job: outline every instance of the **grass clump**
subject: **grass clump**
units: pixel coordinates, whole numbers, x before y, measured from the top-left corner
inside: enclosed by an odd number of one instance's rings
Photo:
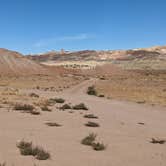
[[[21,104],[17,103],[16,105],[15,103],[14,110],[18,111],[22,111],[26,113],[29,113],[33,115],[38,115],[41,113],[39,111],[33,110],[36,108],[32,105],[26,104]]]
[[[99,124],[95,122],[90,122],[89,120],[89,122],[85,124],[85,126],[92,127],[99,127],[100,125]]]
[[[46,100],[44,104],[42,105],[47,106],[52,106],[57,103],[56,102],[53,98]]]
[[[106,146],[102,143],[98,142],[97,143],[93,143],[92,146],[93,149],[97,151],[100,151],[105,150]]]
[[[105,80],[107,79],[103,76],[103,77],[98,78],[101,80]]]
[[[51,112],[52,111],[49,107],[48,109],[48,106],[42,106],[41,109],[43,111]]]
[[[88,110],[88,107],[83,103],[81,103],[72,107],[74,108],[72,109],[77,110]]]
[[[72,108],[69,104],[65,104],[59,108],[62,110],[69,109],[73,109]]]
[[[17,146],[20,150],[21,155],[33,155],[33,153],[32,142],[26,142],[22,140],[22,141],[17,144]]]
[[[106,147],[103,143],[97,142],[95,142],[97,135],[93,133],[90,133],[88,136],[82,139],[81,144],[85,145],[90,146],[94,149],[92,150],[101,151],[106,149]]]
[[[92,146],[92,145],[94,142],[97,136],[96,134],[92,133],[91,132],[88,136],[83,139],[82,139],[81,143],[84,145]]]
[[[83,116],[85,117],[84,118],[94,119],[98,119],[98,117],[93,114],[87,114]]]
[[[102,94],[101,94],[99,95],[97,96],[99,97],[106,97]]]
[[[36,159],[41,160],[46,160],[50,158],[50,156],[49,152],[47,152],[43,149],[39,149],[39,150],[36,156]]]
[[[161,139],[157,139],[153,138],[152,139],[150,142],[154,144],[164,144],[166,141],[166,140]]]
[[[33,146],[32,142],[26,142],[23,140],[21,141],[17,144],[18,149],[19,148],[21,155],[28,156],[34,156],[36,159],[41,160],[46,160],[50,158],[50,156],[49,152],[46,151],[42,148],[37,146]]]
[[[16,103],[14,107],[14,110],[23,111],[21,110],[26,111],[33,111],[35,109],[33,105],[27,104]]]
[[[59,127],[63,126],[55,122],[49,122],[45,123],[45,124],[51,127]]]
[[[145,100],[141,100],[136,102],[139,104],[143,104],[147,102]]]
[[[30,97],[39,98],[39,97],[40,96],[35,93],[30,93],[29,95]]]
[[[92,95],[97,96],[97,92],[94,86],[89,86],[91,87],[88,87],[87,93],[88,95]]]
[[[33,115],[40,115],[40,112],[38,111],[33,110],[29,112]]]
[[[66,101],[62,98],[53,98],[55,99],[51,99],[53,100],[57,103],[64,103]]]

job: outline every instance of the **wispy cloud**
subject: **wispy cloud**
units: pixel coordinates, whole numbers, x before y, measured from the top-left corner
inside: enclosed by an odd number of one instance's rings
[[[63,42],[74,41],[78,41],[90,39],[95,37],[92,35],[88,35],[90,34],[82,33],[84,34],[80,34],[71,36],[64,36],[52,38],[47,39],[43,39],[39,41],[36,42],[36,44],[35,42],[33,46],[36,47],[40,48],[46,46],[53,44],[55,44],[59,42]]]

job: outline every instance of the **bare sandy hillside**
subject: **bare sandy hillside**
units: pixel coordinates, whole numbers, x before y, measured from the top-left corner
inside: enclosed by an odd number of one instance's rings
[[[46,69],[44,67],[37,63],[28,59],[19,53],[17,52],[11,51],[4,49],[0,49],[0,74],[3,75],[9,74],[10,75],[14,74],[17,75],[37,74],[42,74],[46,73]]]

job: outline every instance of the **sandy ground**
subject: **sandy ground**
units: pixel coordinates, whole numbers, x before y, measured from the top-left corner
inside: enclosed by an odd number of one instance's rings
[[[1,147],[0,154],[0,163],[5,162],[9,165],[40,166],[83,166],[166,166],[166,152],[165,154],[166,144],[154,144],[150,143],[152,137],[157,138],[166,139],[166,134],[165,130],[166,126],[166,107],[154,106],[129,102],[112,100],[90,96],[85,93],[88,86],[94,84],[95,80],[88,80],[62,92],[51,92],[36,90],[32,90],[36,93],[40,93],[40,96],[48,98],[53,97],[63,97],[67,103],[77,104],[83,102],[89,107],[89,111],[74,111],[74,113],[69,113],[69,111],[59,111],[56,106],[52,107],[53,112],[42,112],[42,114],[37,116],[29,114],[14,111],[10,108],[8,109],[3,106],[0,110],[1,114],[0,119],[0,139],[1,137],[0,146]],[[22,139],[31,141],[35,144],[43,147],[51,153],[51,160],[39,161],[30,156],[21,156],[19,151],[16,146],[16,142]],[[91,148],[81,144],[80,141],[91,132],[97,133],[98,139],[107,145],[106,151],[95,151]],[[83,115],[88,113],[92,113],[98,116],[100,119],[92,120],[100,124],[100,128],[89,128],[84,126],[85,123],[90,120],[84,118]],[[44,123],[50,121],[56,122],[62,125],[62,127],[50,127],[45,125]],[[145,125],[138,125],[139,122],[145,123]],[[26,93],[30,93],[28,89],[23,92]]]
[[[96,81],[95,88],[99,95],[100,94],[104,94],[106,98],[107,97],[112,98],[120,100],[124,100],[136,102],[145,102],[145,103],[161,105],[166,106],[166,71],[158,71],[160,70],[152,71],[141,70],[139,71],[124,71],[110,75],[104,76],[104,80],[100,79],[98,79],[97,83]]]

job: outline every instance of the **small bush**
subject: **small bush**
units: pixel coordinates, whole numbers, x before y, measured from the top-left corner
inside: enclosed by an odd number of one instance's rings
[[[97,97],[106,97],[102,94],[101,94]]]
[[[17,145],[17,146],[19,149],[23,149],[29,147],[33,146],[32,145],[32,142],[26,142],[24,140],[20,141]]]
[[[53,126],[57,127],[59,127],[63,126],[55,122],[48,122],[46,123],[45,124],[51,127],[55,127]]]
[[[72,109],[70,105],[68,104],[65,104],[59,108],[63,110],[68,109]]]
[[[32,155],[33,157],[33,151],[32,147],[25,147],[27,148],[20,149],[21,156],[22,155],[27,156]]]
[[[87,114],[83,116],[85,117],[84,118],[94,119],[98,119],[98,117],[93,114]]]
[[[93,149],[97,151],[100,151],[105,150],[106,146],[102,143],[98,142],[97,143],[93,143],[92,146]]]
[[[166,140],[158,139],[152,138],[152,140],[150,142],[154,144],[164,144],[166,141]]]
[[[15,103],[14,110],[22,111],[20,110],[27,111],[33,111],[34,110],[34,106],[33,105],[25,104],[21,104],[17,103],[16,105]]]
[[[66,101],[64,99],[60,98],[56,98],[52,100],[56,101],[56,103],[64,103]]]
[[[51,112],[52,110],[46,106],[44,106],[40,108],[42,109],[40,110],[44,111]]]
[[[95,140],[97,135],[93,133],[90,133],[88,136],[83,139],[82,139],[81,143],[84,145],[92,146],[92,145]]]
[[[44,104],[42,105],[47,106],[52,106],[57,103],[56,102],[53,98],[46,100]]]
[[[50,155],[48,151],[47,153],[44,149],[40,148],[38,152],[37,151],[36,159],[41,160],[46,160],[50,158]]]
[[[88,110],[87,106],[83,103],[81,103],[72,107],[74,108],[72,109],[77,110]]]
[[[141,100],[136,102],[139,104],[143,104],[147,102],[145,100]]]
[[[24,140],[20,141],[17,145],[18,149],[19,148],[21,155],[30,156],[28,155],[33,156],[37,159],[40,160],[45,160],[50,158],[50,154],[47,152],[42,148],[37,146],[33,146],[32,142],[26,142]]]
[[[39,111],[35,111],[33,110],[29,112],[33,115],[40,115],[40,112]]]
[[[96,91],[94,86],[89,86],[91,87],[88,87],[87,93],[88,95],[92,95],[97,96],[97,91]]]
[[[29,97],[30,96],[31,97],[40,98],[38,97],[40,96],[35,93],[30,93]]]
[[[85,124],[85,126],[92,127],[99,127],[100,125],[98,123],[94,122],[89,122]]]
[[[20,153],[23,155],[32,155],[32,142],[25,142],[24,140],[20,142],[17,144],[18,149],[19,148],[20,149]]]
[[[103,76],[104,77],[100,77],[100,80],[105,80],[107,79]]]

